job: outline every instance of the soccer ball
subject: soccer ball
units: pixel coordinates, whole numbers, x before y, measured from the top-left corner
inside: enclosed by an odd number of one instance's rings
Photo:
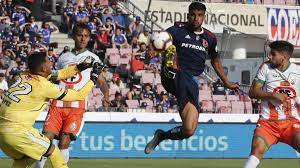
[[[168,47],[172,45],[173,44],[172,40],[173,41],[172,37],[169,33],[165,31],[160,31],[162,32],[156,32],[152,33],[151,38],[150,36],[150,41],[154,49],[154,50],[159,51],[165,51]]]

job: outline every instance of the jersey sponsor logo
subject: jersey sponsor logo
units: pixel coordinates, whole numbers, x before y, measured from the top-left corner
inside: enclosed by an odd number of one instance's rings
[[[182,47],[196,49],[200,51],[202,51],[206,52],[206,50],[203,46],[199,46],[194,44],[184,43],[182,43],[181,46]]]

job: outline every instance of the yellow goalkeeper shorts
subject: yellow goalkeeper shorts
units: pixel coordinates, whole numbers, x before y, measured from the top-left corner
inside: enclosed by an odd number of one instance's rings
[[[51,144],[49,139],[43,135],[39,133],[38,129],[32,128],[19,128],[21,127],[15,128],[2,128],[4,127],[0,128],[0,147],[6,155],[7,155],[14,159],[21,159],[25,156],[27,156],[31,158],[36,160],[40,160],[42,156],[46,153]]]

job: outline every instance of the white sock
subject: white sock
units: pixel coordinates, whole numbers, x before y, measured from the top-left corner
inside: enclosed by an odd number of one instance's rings
[[[69,161],[69,149],[60,149],[62,155],[66,163]]]
[[[252,155],[250,156],[249,157],[245,164],[244,168],[255,168],[259,165],[260,161],[259,160],[256,156]]]
[[[43,168],[47,160],[47,157],[42,156],[42,157],[40,161],[36,161],[35,168]]]

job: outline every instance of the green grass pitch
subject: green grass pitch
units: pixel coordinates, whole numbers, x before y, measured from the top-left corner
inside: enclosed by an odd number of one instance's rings
[[[69,163],[69,168],[129,168],[239,168],[243,167],[245,159],[71,159]],[[300,168],[300,160],[296,159],[263,159],[261,163],[260,168]],[[0,168],[10,168],[11,164],[12,164],[12,160],[8,159],[0,159]],[[51,168],[49,160],[44,168]]]

